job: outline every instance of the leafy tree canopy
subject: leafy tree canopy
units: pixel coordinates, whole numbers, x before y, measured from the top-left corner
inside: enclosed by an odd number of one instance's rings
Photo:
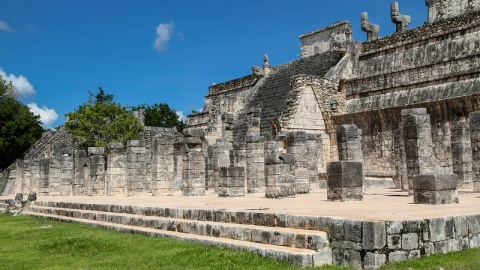
[[[141,124],[126,107],[122,106],[114,101],[114,96],[110,94],[106,94],[100,86],[96,95],[89,91],[89,101],[79,106],[79,108],[73,112],[66,114],[68,120],[65,124],[68,130],[80,144],[83,148],[92,147],[102,147],[111,142],[124,142],[138,138],[139,133],[144,128]]]
[[[136,110],[140,109],[144,109],[144,121],[146,126],[164,127],[171,128],[176,127],[177,131],[181,132],[186,126],[186,123],[182,121],[174,110],[170,108],[168,104],[164,103],[149,105],[144,104],[135,108]]]
[[[30,111],[28,107],[20,102],[16,98],[16,90],[10,81],[7,83],[0,75],[0,171],[5,169],[17,159],[21,158],[26,151],[39,139],[40,139],[44,130],[41,126],[40,118],[32,113]]]

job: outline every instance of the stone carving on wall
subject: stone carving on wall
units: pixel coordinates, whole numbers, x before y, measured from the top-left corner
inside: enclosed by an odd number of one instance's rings
[[[361,15],[361,29],[362,31],[367,33],[367,41],[372,41],[378,39],[379,29],[379,25],[370,23],[368,19],[368,14],[367,12],[363,12]]]
[[[410,24],[411,18],[410,16],[406,15],[400,14],[399,9],[398,2],[395,2],[391,3],[391,19],[394,24],[396,24],[396,32],[402,32],[406,30],[408,25]]]

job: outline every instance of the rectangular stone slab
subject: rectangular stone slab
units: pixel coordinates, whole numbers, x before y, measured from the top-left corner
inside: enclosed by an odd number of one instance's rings
[[[456,189],[457,180],[457,176],[454,174],[420,174],[415,176],[413,184],[414,190],[427,190],[431,191],[450,190]]]

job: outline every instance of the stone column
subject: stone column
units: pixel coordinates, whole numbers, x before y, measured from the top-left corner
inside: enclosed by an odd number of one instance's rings
[[[87,195],[87,188],[89,180],[89,172],[88,167],[89,159],[85,150],[74,150],[74,173],[73,196],[83,196]]]
[[[247,166],[246,149],[246,144],[242,142],[234,142],[233,145],[233,153],[232,151],[233,159],[233,166],[237,167],[241,167],[245,168],[245,173],[246,171]],[[247,190],[247,185],[246,172],[244,175],[244,182],[243,186],[245,190],[244,191],[246,194]]]
[[[210,145],[206,147],[206,151],[207,153],[205,159],[205,174],[206,188],[209,189],[213,189],[215,184],[214,162],[214,145]]]
[[[89,170],[90,177],[87,188],[87,195],[105,195],[105,158],[104,154],[105,150],[104,147],[89,147],[88,150],[89,161],[89,165],[90,171]]]
[[[268,198],[286,198],[288,197],[293,198],[297,192],[295,174],[295,163],[293,154],[285,154],[279,152],[279,146],[277,141],[269,141],[265,143],[265,181],[266,179],[265,196]]]
[[[73,185],[74,171],[74,159],[71,153],[71,152],[67,154],[62,155],[61,160],[61,179],[59,189],[60,187],[60,196],[71,196],[72,194]]]
[[[167,195],[173,195],[174,185],[174,160],[173,156],[174,152],[174,145],[175,140],[174,135],[166,134],[162,136],[155,137],[154,142],[154,154],[153,163],[154,175],[152,183],[152,196]]]
[[[468,129],[468,125],[465,119],[463,119],[453,124],[452,129],[451,143],[451,147],[453,163],[453,173],[457,175],[457,188],[473,188],[473,181],[472,158],[472,150],[471,146],[470,133]]]
[[[127,195],[126,173],[127,161],[127,157],[124,145],[122,142],[115,142],[107,144],[108,153],[107,158],[107,169],[106,173],[107,177],[107,196],[123,195]]]
[[[49,179],[48,194],[51,196],[59,196],[60,194],[61,177],[62,173],[62,165],[61,161],[59,157],[54,157],[50,159],[49,169],[49,173],[48,177]]]
[[[174,162],[174,182],[173,187],[174,191],[181,191],[183,182],[182,178],[183,172],[183,164],[184,146],[183,142],[175,142],[173,146],[174,146],[173,160]]]
[[[202,139],[204,136],[204,130],[199,128],[188,128],[183,131],[185,136],[184,141],[184,147],[182,179],[183,182],[182,187],[182,194],[185,196],[205,196],[205,156],[202,147],[203,143]]]
[[[337,140],[339,159],[341,161],[348,161],[363,162],[363,155],[361,145],[362,147],[362,130],[357,127],[356,125],[352,124],[347,124],[345,125],[341,125],[337,127]]]
[[[292,155],[294,159],[294,173],[296,185],[296,194],[304,194],[309,193],[310,189],[310,185],[308,171],[308,166],[307,143],[307,133],[300,131],[293,132],[289,132],[287,135],[287,145],[286,152]]]
[[[136,140],[132,140],[127,142],[127,167],[126,171],[127,193],[128,196],[146,195],[151,195],[151,181],[150,184],[148,180],[147,163],[147,151],[144,145],[143,141]]]
[[[363,157],[361,145],[362,143],[362,130],[353,124],[339,125],[336,130],[337,136],[337,146],[339,158],[339,162],[330,162],[327,166],[327,199],[331,201],[359,201],[363,200],[364,173],[363,170]]]
[[[23,175],[22,182],[22,189],[21,193],[26,194],[27,194],[31,191],[30,190],[32,179],[32,173],[31,169],[32,165],[32,161],[30,160],[24,160],[22,166],[22,171]]]
[[[38,192],[40,183],[40,161],[38,160],[32,160],[31,163],[31,176],[30,191],[33,192]]]
[[[38,194],[44,196],[48,196],[49,194],[49,171],[51,160],[49,159],[41,159],[40,162],[40,170],[39,175],[40,173],[39,187]]]
[[[222,139],[217,139],[216,143],[213,146],[213,185],[212,185],[217,193],[221,176],[221,168],[226,168],[231,167],[232,163],[230,159],[231,153],[233,150],[232,144]]]
[[[319,168],[322,168],[324,160],[323,159],[323,141],[320,134],[307,134],[307,140],[306,144],[307,148],[307,152],[306,156],[307,162],[308,177],[311,188],[316,187],[314,188],[319,188]]]
[[[255,132],[248,132],[246,138],[246,150],[247,170],[246,174],[247,182],[247,193],[262,193],[265,191],[265,187],[264,150],[264,143],[265,141],[264,137]]]
[[[258,108],[250,108],[247,112],[247,121],[248,127],[245,140],[246,144],[246,159],[247,165],[246,169],[247,189],[247,193],[263,193],[265,189],[264,146],[265,138],[260,135],[260,116],[261,110]]]
[[[394,181],[397,188],[403,191],[408,191],[408,182],[406,162],[404,141],[403,134],[403,123],[399,121],[399,127],[394,132],[394,166],[395,170]]]
[[[431,132],[430,115],[427,113],[426,108],[418,108],[414,109],[406,109],[401,111],[403,127],[403,134],[407,169],[408,185],[409,193],[413,194],[413,185],[414,177],[419,174],[430,174],[434,172],[433,160],[432,137]]]
[[[480,192],[480,111],[477,111],[470,114],[469,120],[470,128],[470,134],[472,154],[472,163],[473,177],[474,175],[473,182],[473,188],[474,192]]]
[[[220,197],[239,197],[245,195],[245,167],[236,167],[230,166],[232,167],[222,167],[220,168],[218,193]]]
[[[331,201],[359,201],[363,200],[363,180],[364,182],[363,166],[362,162],[346,161],[340,161],[336,162],[330,162],[327,166],[327,199]]]
[[[432,204],[434,205],[459,203],[458,192],[456,188],[457,184],[456,175],[454,174],[420,174],[415,176],[415,179],[413,184],[414,190],[414,204]]]

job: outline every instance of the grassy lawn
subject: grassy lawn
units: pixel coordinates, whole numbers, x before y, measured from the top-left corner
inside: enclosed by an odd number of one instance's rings
[[[0,217],[0,269],[162,269],[299,269],[286,263],[265,258],[245,252],[233,251],[221,248],[213,248],[166,238],[156,238],[147,236],[127,234],[100,228],[94,228],[78,224],[49,221],[45,219],[21,216],[14,217],[3,213]],[[324,269],[342,269],[329,267]]]
[[[100,228],[94,228],[78,224],[56,222],[43,219],[23,216],[14,217],[3,213],[0,217],[0,269],[300,269],[286,263],[265,258],[248,253],[219,248],[212,248],[166,238],[156,238],[147,236],[127,234]],[[453,253],[446,255],[436,255],[416,260],[386,265],[381,269],[423,269],[480,269],[480,248],[464,252]],[[331,266],[322,268],[309,268],[312,269],[347,269],[341,267]]]

